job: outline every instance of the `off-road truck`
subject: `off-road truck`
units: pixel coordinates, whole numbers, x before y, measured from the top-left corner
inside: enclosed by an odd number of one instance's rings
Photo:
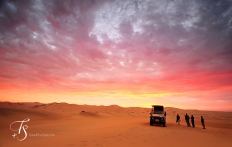
[[[162,124],[164,128],[165,126],[166,128],[166,112],[164,111],[164,107],[160,105],[152,105],[152,109],[150,115],[150,125],[152,126],[154,124]]]

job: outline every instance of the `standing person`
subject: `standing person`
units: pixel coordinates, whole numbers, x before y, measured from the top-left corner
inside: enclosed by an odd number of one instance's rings
[[[205,129],[205,125],[203,116],[201,116],[201,121],[203,128],[204,129]]]
[[[187,126],[188,126],[187,119],[187,114],[186,112],[185,118]]]
[[[191,119],[192,127],[195,128],[194,117],[192,114]]]
[[[187,121],[188,127],[191,127],[190,122],[190,118],[188,114],[187,117]]]
[[[180,118],[179,114],[177,114],[176,119],[176,124],[177,122],[180,126]]]
[[[191,127],[190,124],[189,119],[190,119],[188,114],[186,112],[185,118],[187,125],[187,127]]]

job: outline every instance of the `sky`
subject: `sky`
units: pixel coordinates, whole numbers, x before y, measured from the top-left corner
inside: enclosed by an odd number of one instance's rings
[[[51,0],[25,0],[21,1],[11,0],[0,0],[0,101],[21,102],[40,102],[45,103],[60,102],[95,105],[118,105],[126,107],[150,107],[155,104],[186,109],[214,110],[219,111],[232,111],[232,0],[110,0],[67,0],[63,1]]]

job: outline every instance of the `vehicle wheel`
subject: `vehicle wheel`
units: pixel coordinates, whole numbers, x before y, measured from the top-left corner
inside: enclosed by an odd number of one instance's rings
[[[151,120],[150,122],[150,126],[153,126],[153,122]]]
[[[164,127],[166,127],[166,123],[164,121],[163,126]]]

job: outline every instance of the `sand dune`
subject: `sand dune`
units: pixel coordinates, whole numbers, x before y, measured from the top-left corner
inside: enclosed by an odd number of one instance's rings
[[[220,146],[227,147],[232,147],[232,112],[219,112],[190,110],[184,110],[176,108],[166,108],[167,116],[167,127],[149,125],[149,108],[136,108],[138,107],[124,108],[116,105],[108,106],[98,106],[80,105],[61,103],[42,104],[40,103],[19,103],[1,102],[0,105],[0,147],[17,147],[34,146],[55,147],[74,146],[79,147],[83,146],[90,147],[116,147],[121,146],[126,147],[133,146],[140,147],[145,146],[149,147],[158,146],[163,146],[167,147],[172,146],[187,147],[204,146],[216,147]],[[15,121],[24,120],[22,119],[29,118],[30,122],[26,122],[23,124],[28,126],[27,133],[27,137],[22,141],[17,140],[17,136],[13,138],[13,134],[19,132],[10,130],[10,124]],[[196,128],[192,128],[186,127],[184,120],[184,114],[195,115]],[[202,129],[200,122],[200,115],[204,116],[206,124],[206,130]],[[181,118],[181,125],[175,124],[175,118],[176,114],[180,114]],[[18,134],[19,140],[25,136],[23,130]],[[18,129],[19,124],[15,124],[14,129]]]

